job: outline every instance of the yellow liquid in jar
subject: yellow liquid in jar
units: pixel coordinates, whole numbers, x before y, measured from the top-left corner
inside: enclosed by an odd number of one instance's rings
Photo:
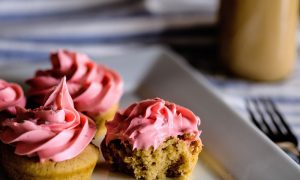
[[[261,80],[265,81],[278,80],[287,77],[291,72],[295,63],[296,45],[296,35],[298,16],[298,0],[224,0],[221,2],[220,17],[220,42],[220,57],[231,72],[239,76],[255,80]]]

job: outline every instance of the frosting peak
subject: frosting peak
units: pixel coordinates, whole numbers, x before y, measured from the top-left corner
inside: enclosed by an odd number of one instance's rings
[[[13,83],[10,83],[0,79],[0,112],[4,111],[10,113],[10,114],[14,114],[16,113],[15,106],[19,106],[24,107],[25,105],[25,100],[26,102],[22,88],[17,84]]]
[[[66,77],[63,77],[63,78],[60,83],[48,97],[44,105],[46,107],[52,107],[55,109],[61,109],[63,108],[74,109],[74,105],[71,97],[68,90],[66,83]]]
[[[150,99],[135,103],[130,106],[123,112],[116,114],[115,118],[111,121],[106,123],[107,131],[105,139],[106,144],[115,139],[120,139],[122,142],[127,141],[131,142],[133,144],[133,148],[141,149],[145,149],[153,146],[155,149],[169,137],[174,136],[182,135],[186,133],[191,133],[195,139],[198,139],[201,132],[199,131],[197,126],[200,125],[200,121],[199,117],[195,116],[191,111],[185,108],[161,99],[157,98],[153,99]]]
[[[77,110],[91,116],[96,116],[104,112],[119,101],[123,92],[123,83],[121,78],[118,73],[102,65],[99,65],[90,60],[90,59],[87,55],[65,50],[60,50],[57,52],[51,53],[50,57],[52,65],[51,69],[37,71],[34,78],[27,80],[27,84],[29,84],[30,88],[28,93],[31,99],[37,104],[42,105],[44,102],[45,96],[51,91],[52,87],[57,85],[62,77],[67,76],[67,81],[68,89],[74,101],[74,105]]]
[[[59,84],[48,97],[44,106],[34,109],[26,109],[19,107],[15,108],[17,109],[16,118],[8,119],[4,120],[0,125],[1,129],[0,134],[0,139],[3,143],[10,144],[16,147],[15,153],[19,155],[38,156],[41,162],[48,160],[52,160],[58,162],[73,158],[82,152],[91,141],[95,134],[96,130],[95,123],[85,116],[74,109],[74,106],[66,84],[66,80],[64,77]]]

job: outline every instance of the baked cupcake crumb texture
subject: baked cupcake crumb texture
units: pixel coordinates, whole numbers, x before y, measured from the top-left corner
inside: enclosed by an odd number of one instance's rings
[[[182,179],[187,179],[190,175],[198,159],[198,154],[202,151],[202,146],[201,141],[196,140],[191,142],[188,147],[186,144],[185,139],[182,135],[181,137],[172,137],[168,139],[163,143],[156,149],[154,151],[153,147],[145,150],[138,150],[136,149],[132,151],[132,146],[129,142],[121,143],[120,140],[114,140],[110,142],[108,146],[102,146],[102,152],[105,158],[112,166],[116,170],[126,173],[128,173],[132,175],[138,179],[163,179],[167,176],[168,177],[179,177]]]
[[[197,162],[198,156],[202,149],[202,143],[199,137],[201,132],[197,127],[200,123],[200,119],[189,110],[185,108],[158,98],[150,99],[135,103],[120,113],[117,113],[114,119],[110,122],[106,123],[107,129],[107,133],[104,140],[101,144],[101,149],[104,157],[115,169],[132,175],[137,179],[163,179],[167,176],[183,179],[187,179],[191,173]]]

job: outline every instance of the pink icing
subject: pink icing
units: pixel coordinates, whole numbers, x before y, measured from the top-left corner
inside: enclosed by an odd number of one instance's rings
[[[22,88],[17,84],[13,83],[10,83],[0,79],[0,112],[4,112],[3,111],[7,112],[11,114],[15,114],[16,113],[15,106],[19,106],[24,107],[25,105],[25,100],[26,102]]]
[[[133,149],[146,149],[152,146],[156,149],[156,148],[170,136],[175,137],[187,133],[191,133],[194,135],[193,139],[199,139],[200,133],[197,126],[200,125],[200,121],[199,117],[195,116],[193,112],[185,108],[158,98],[141,101],[131,105],[125,111],[121,113],[117,113],[112,121],[106,123],[107,131],[105,139],[105,143],[107,144],[111,141],[120,138],[121,142],[128,141],[133,145]]]
[[[65,77],[48,97],[44,105],[35,109],[25,109],[17,106],[16,118],[7,119],[0,123],[0,139],[3,143],[15,146],[15,152],[17,155],[38,156],[41,162],[48,160],[58,162],[70,159],[80,154],[91,141],[96,133],[96,124],[86,116],[76,111],[74,107],[72,99],[68,91]]]
[[[96,116],[108,110],[113,105],[119,102],[120,99],[123,92],[123,83],[121,78],[118,73],[102,65],[99,65],[90,60],[89,57],[83,54],[65,50],[60,50],[56,53],[52,53],[50,57],[52,64],[52,69],[37,71],[34,78],[28,80],[27,82],[30,86],[28,94],[33,101],[39,105],[43,104],[45,95],[51,91],[52,87],[57,85],[62,77],[67,76],[67,83],[69,91],[74,101],[75,108],[79,111],[91,116]]]

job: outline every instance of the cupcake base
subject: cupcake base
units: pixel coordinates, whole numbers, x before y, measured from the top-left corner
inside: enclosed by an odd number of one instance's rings
[[[97,131],[95,137],[98,138],[102,135],[103,135],[107,132],[106,131],[105,125],[106,121],[111,121],[114,117],[114,116],[118,109],[119,106],[120,105],[116,104],[114,105],[106,111],[107,112],[102,113],[96,117],[95,116],[94,120],[96,123],[97,127]]]
[[[75,180],[90,179],[91,175],[96,164],[99,156],[99,151],[97,147],[91,144],[89,144],[81,154],[72,159],[60,162],[47,161],[42,163],[39,161],[37,157],[30,158],[26,156],[20,156],[15,154],[13,147],[0,143],[1,149],[1,163],[4,170],[10,179],[17,180],[41,180],[39,179],[48,180]]]
[[[168,177],[173,177],[181,179],[188,179],[198,160],[198,156],[202,149],[202,145],[201,140],[189,141],[190,137],[188,134],[182,136],[176,137],[171,137],[163,143],[155,150],[153,150],[153,147],[143,150],[132,150],[132,145],[128,142],[123,143],[119,140],[114,140],[109,143],[107,147],[104,140],[101,145],[101,149],[105,159],[111,164],[112,164],[112,168],[125,173],[133,175],[137,179],[163,179],[167,176]]]

